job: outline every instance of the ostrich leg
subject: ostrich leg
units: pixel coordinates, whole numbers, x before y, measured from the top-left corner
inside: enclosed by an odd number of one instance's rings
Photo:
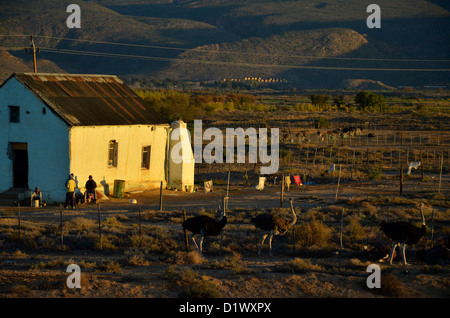
[[[201,257],[203,257],[202,250],[203,241],[204,237],[202,234],[199,241],[199,253]]]
[[[272,248],[272,241],[274,234],[272,230],[269,235],[269,256],[272,257],[273,257]]]
[[[197,250],[199,250],[199,248],[194,238],[195,234],[191,234],[190,237],[194,244]]]
[[[408,264],[406,260],[406,256],[405,251],[406,247],[406,243],[403,243],[401,247],[402,257],[402,261],[404,265],[408,265]]]
[[[260,243],[258,247],[258,257],[262,256],[261,255],[262,248],[265,240],[269,234],[269,233],[265,234],[261,237]]]
[[[398,242],[394,242],[393,247],[392,245],[392,250],[388,260],[390,264],[392,264],[393,258],[394,253],[396,248],[399,243]]]

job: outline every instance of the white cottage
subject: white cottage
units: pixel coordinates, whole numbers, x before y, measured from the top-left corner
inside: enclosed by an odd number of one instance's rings
[[[0,160],[0,193],[13,188],[33,189],[38,185],[44,195],[44,199],[50,202],[63,201],[65,197],[65,181],[70,173],[74,173],[79,189],[84,192],[84,184],[92,174],[100,190],[110,195],[114,194],[114,180],[125,180],[125,191],[149,189],[159,187],[161,182],[166,183],[168,173],[167,169],[168,137],[170,130],[168,123],[144,101],[140,98],[116,76],[32,73],[14,73],[0,87]]]

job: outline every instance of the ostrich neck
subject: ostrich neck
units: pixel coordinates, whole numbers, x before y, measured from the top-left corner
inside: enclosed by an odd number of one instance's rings
[[[297,219],[296,213],[295,213],[292,202],[291,203],[291,208],[292,218],[293,218],[291,222],[290,221],[290,226],[292,226],[296,223]]]
[[[425,227],[425,220],[423,212],[423,209],[421,205],[420,207],[420,211],[422,220],[422,223]]]

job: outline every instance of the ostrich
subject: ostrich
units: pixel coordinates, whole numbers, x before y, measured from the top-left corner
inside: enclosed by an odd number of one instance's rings
[[[272,239],[274,235],[283,235],[297,222],[297,217],[293,207],[293,198],[290,198],[291,209],[292,217],[291,223],[277,215],[265,214],[259,215],[251,220],[255,227],[259,229],[265,231],[261,238],[260,243],[258,247],[258,257],[260,257],[263,244],[266,238],[269,237],[269,253],[270,257],[273,257],[272,250]]]
[[[203,258],[202,250],[202,246],[204,237],[212,236],[216,236],[220,234],[227,222],[227,218],[224,210],[221,220],[217,221],[210,217],[205,215],[196,216],[186,220],[182,223],[182,227],[186,230],[191,231],[190,237],[200,254]],[[199,243],[198,246],[194,238],[196,235],[200,235]]]
[[[422,226],[418,227],[404,221],[392,222],[388,222],[382,221],[380,224],[380,229],[384,232],[387,237],[391,238],[394,242],[392,246],[392,250],[389,259],[389,263],[392,264],[393,257],[395,250],[397,246],[401,246],[402,256],[402,261],[404,265],[407,265],[405,253],[406,244],[414,244],[418,243],[421,238],[425,235],[426,231],[425,220],[423,212],[423,208],[424,204],[422,202],[420,205],[420,211],[422,219]]]

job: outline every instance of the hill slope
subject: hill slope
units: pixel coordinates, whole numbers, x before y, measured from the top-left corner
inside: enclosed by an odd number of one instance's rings
[[[4,50],[0,50],[0,83],[7,79],[12,73],[17,72],[33,72],[33,65],[31,61],[26,62],[22,59],[16,57]],[[47,60],[39,59],[39,72],[60,73],[65,73],[65,71],[57,66],[54,62]]]
[[[311,56],[324,57],[340,56],[359,49],[368,43],[363,36],[350,29],[325,29],[321,30],[299,31],[286,32],[280,35],[273,35],[266,38],[250,38],[234,42],[199,47],[179,55],[179,62],[174,62],[168,69],[163,71],[161,75],[180,79],[200,81],[250,77],[275,77],[286,71],[297,66],[305,65],[314,60]]]
[[[66,25],[66,3],[56,0],[42,0],[38,2],[25,0],[0,2],[0,34],[34,34],[41,51],[38,56],[38,70],[43,60],[51,60],[58,68],[74,73],[99,73],[125,75],[139,74],[150,77],[197,80],[252,76],[275,76],[289,79],[290,83],[300,88],[325,87],[337,87],[347,79],[371,79],[391,85],[444,85],[450,83],[448,72],[398,72],[325,70],[324,67],[343,68],[435,68],[448,69],[448,62],[389,61],[389,59],[408,59],[447,60],[450,55],[450,14],[445,0],[380,0],[376,3],[382,8],[382,29],[368,29],[366,25],[366,3],[356,0],[264,0],[239,1],[235,0],[104,0],[78,1],[82,11],[82,29],[68,29]],[[28,46],[28,37],[0,37],[1,46],[21,48],[9,52],[29,65],[30,59],[21,47]],[[84,51],[140,56],[140,58],[117,56],[100,56],[85,55]],[[292,55],[316,55],[316,59],[301,59]],[[104,42],[118,42],[135,46],[115,45]],[[361,60],[361,58],[378,58],[382,61]],[[325,57],[341,57],[354,59],[329,59]],[[304,69],[305,65],[322,69]],[[68,53],[63,49],[81,51]],[[224,54],[229,51],[242,54]],[[261,67],[248,67],[249,63]]]
[[[115,58],[95,57],[77,54],[50,53],[46,48],[68,49],[72,50],[159,57],[176,56],[179,51],[155,49],[145,47],[113,45],[88,41],[119,42],[124,44],[172,46],[188,48],[207,43],[213,43],[219,38],[226,40],[234,40],[233,36],[216,27],[203,22],[181,19],[146,17],[131,17],[122,15],[95,3],[83,1],[78,2],[81,8],[81,29],[69,29],[66,25],[66,20],[69,15],[66,11],[67,4],[57,0],[45,0],[39,1],[39,7],[33,2],[25,0],[12,1],[0,2],[0,34],[23,34],[27,36],[13,37],[0,36],[1,46],[16,47],[24,47],[29,45],[29,34],[37,35],[35,42],[41,49],[37,59],[50,59],[67,71],[74,73],[85,73],[132,74],[136,72],[143,72],[150,73],[162,66],[159,62],[128,58]],[[25,60],[29,59],[22,48],[11,52],[17,57]],[[70,41],[61,38],[74,39]]]

